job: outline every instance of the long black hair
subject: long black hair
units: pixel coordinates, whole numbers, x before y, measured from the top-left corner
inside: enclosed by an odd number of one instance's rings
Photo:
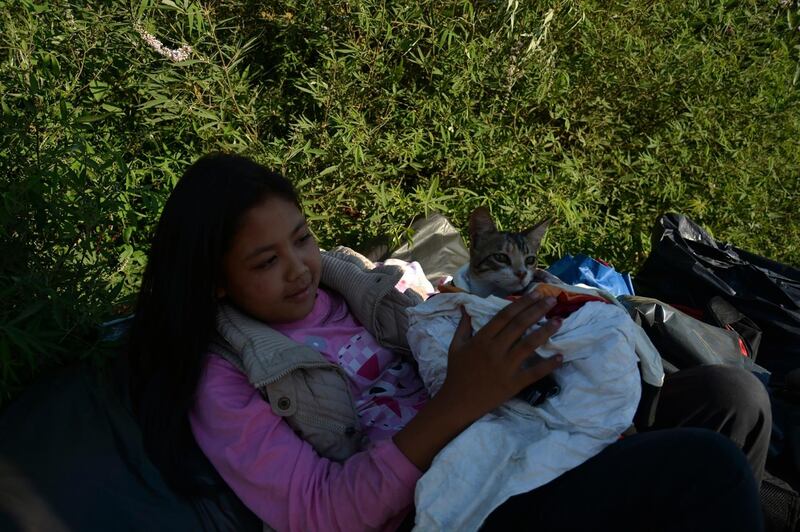
[[[172,192],[163,210],[154,235],[138,298],[134,321],[129,339],[128,358],[131,370],[130,389],[134,412],[142,429],[145,449],[170,486],[177,491],[189,495],[204,492],[207,487],[195,476],[199,452],[191,432],[188,420],[208,345],[213,336],[218,302],[215,293],[222,271],[222,260],[230,245],[244,213],[269,197],[279,197],[300,206],[297,194],[287,179],[242,156],[227,154],[213,154],[202,157],[188,168]]]

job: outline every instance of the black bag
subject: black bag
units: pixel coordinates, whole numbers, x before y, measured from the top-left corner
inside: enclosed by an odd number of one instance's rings
[[[735,331],[708,324],[655,299],[638,296],[624,296],[619,299],[628,310],[635,322],[643,328],[661,356],[667,373],[702,365],[722,364],[737,366],[752,372],[766,384],[769,379],[769,372],[756,364],[752,355],[742,351],[739,334]]]
[[[708,233],[685,216],[672,213],[659,217],[653,232],[651,253],[634,279],[634,285],[637,293],[669,303],[705,309],[714,296],[720,296],[748,318],[764,333],[754,347],[759,352],[759,363],[771,371],[780,380],[789,371],[800,366],[800,270],[747,252],[728,244],[716,242]],[[753,337],[744,329],[738,332],[752,344]]]
[[[661,356],[665,372],[670,373],[700,365],[721,364],[738,366],[752,372],[765,384],[769,381],[770,373],[754,363],[754,358],[744,349],[739,334],[734,330],[704,323],[658,300],[637,296],[620,296],[619,300],[624,305],[635,322],[642,327]],[[656,410],[661,390],[642,381],[642,395],[634,420],[635,426],[641,430],[651,427],[654,423]],[[727,311],[719,320],[726,321],[733,313],[727,307],[723,307]]]

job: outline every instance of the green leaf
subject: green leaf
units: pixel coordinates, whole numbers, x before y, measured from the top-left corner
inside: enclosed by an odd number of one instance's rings
[[[101,105],[101,108],[114,114],[121,113],[124,111],[120,108],[116,106],[109,104],[105,103]]]
[[[339,165],[335,165],[327,167],[318,174],[319,178],[320,177],[327,175],[336,171],[339,169]]]
[[[139,106],[139,110],[145,110],[157,106],[166,104],[168,102],[172,102],[172,100],[165,96],[160,96],[147,101]]]
[[[104,113],[96,114],[88,113],[79,116],[75,120],[76,123],[90,123],[99,121],[103,120],[107,118],[112,115],[109,113]]]

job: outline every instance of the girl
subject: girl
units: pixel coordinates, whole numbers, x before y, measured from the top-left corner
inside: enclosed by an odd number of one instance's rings
[[[393,289],[399,277],[391,268],[367,269],[362,259],[349,252],[321,253],[305,221],[298,198],[289,181],[240,156],[219,154],[203,157],[189,168],[172,193],[158,223],[141,289],[131,343],[134,396],[148,453],[174,488],[187,494],[199,488],[193,479],[195,441],[236,495],[265,523],[279,530],[393,530],[413,525],[413,487],[439,450],[475,420],[560,366],[560,356],[524,364],[561,324],[557,319],[528,335],[524,332],[544,316],[554,302],[534,294],[510,304],[473,337],[468,318],[463,318],[450,347],[447,379],[436,397],[428,398],[407,351],[404,309],[420,299]],[[730,441],[710,431],[684,428],[627,437],[546,486],[507,501],[488,518],[485,529],[533,526],[543,530],[566,529],[758,530],[762,527],[755,482],[743,454]]]

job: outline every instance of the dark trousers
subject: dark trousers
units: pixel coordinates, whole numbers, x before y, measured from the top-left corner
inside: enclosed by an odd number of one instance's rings
[[[767,458],[772,421],[770,400],[764,385],[748,371],[728,366],[702,366],[681,371],[667,376],[658,405],[654,428],[659,429],[678,427],[696,427],[707,428],[726,436],[744,452],[759,486],[764,474],[764,466]]]
[[[764,386],[749,373],[738,368],[719,366],[706,366],[681,371],[667,377],[656,412],[656,430],[625,437],[586,462],[536,490],[510,498],[487,518],[483,530],[595,531],[599,530],[630,531],[761,531],[763,527],[757,482],[762,478],[771,428],[770,404]]]

